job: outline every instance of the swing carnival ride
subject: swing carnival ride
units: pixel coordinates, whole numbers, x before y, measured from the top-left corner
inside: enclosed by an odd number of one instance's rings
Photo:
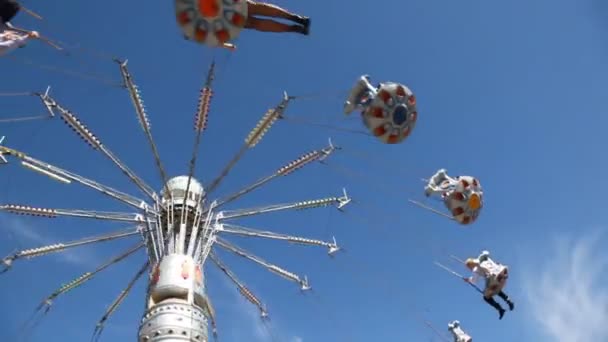
[[[422,180],[427,184],[424,188],[424,193],[427,197],[431,197],[441,201],[447,208],[450,213],[445,213],[415,201],[409,200],[418,206],[463,225],[469,225],[475,222],[484,205],[483,198],[483,190],[478,179],[470,176],[460,176],[450,177],[445,169],[440,169],[428,180]],[[371,87],[368,76],[362,75],[351,91],[344,104],[344,110],[347,115],[358,109],[365,123],[365,116],[374,100],[379,98],[377,89],[381,88],[383,84],[396,84],[395,91],[389,94],[393,97],[382,101],[388,106],[385,116],[386,121],[393,121],[398,114],[398,106],[400,102],[404,104],[410,103],[415,106],[408,106],[408,118],[413,118],[409,132],[413,128],[417,114],[415,103],[414,95],[405,85],[392,82],[384,82],[375,88]],[[35,95],[41,99],[47,109],[51,109],[58,104],[48,95],[49,89],[43,94],[38,93],[24,94],[28,95]],[[344,172],[333,163],[322,163],[333,171],[337,171],[341,177],[353,176],[347,172]],[[316,160],[322,161],[332,152],[338,149],[330,143],[323,155]],[[463,279],[467,278],[436,262],[437,266]],[[292,118],[281,111],[276,118],[292,122]],[[32,117],[31,119],[53,118],[55,115],[53,110],[48,110],[49,115]],[[221,264],[217,264],[222,271],[235,280],[234,275]],[[339,150],[349,154],[354,152],[355,157],[362,152],[339,148]],[[175,195],[177,204],[173,206],[178,208],[184,197]],[[14,118],[5,120],[4,122],[22,121],[30,118]],[[467,283],[478,292],[483,293],[484,291],[472,283]],[[425,322],[437,334],[445,338],[440,332],[429,323]],[[374,136],[373,128],[368,126],[368,132],[366,136]],[[351,200],[345,194],[342,199],[345,205]],[[380,142],[386,144],[392,143],[379,138]],[[182,185],[181,193],[185,193],[186,186]],[[353,203],[363,204],[358,201],[353,200]],[[182,178],[182,183],[187,185],[187,178],[185,183]],[[288,100],[296,97],[287,97]],[[403,94],[409,97],[403,98]],[[265,316],[264,310],[261,316]],[[398,89],[403,88],[406,92]],[[369,161],[366,157],[362,159]],[[249,234],[243,236],[254,236]],[[176,183],[181,182],[176,179]],[[458,259],[459,263],[464,263]]]
[[[150,125],[139,91],[128,70],[126,62],[119,62],[120,71],[153,155],[164,188],[158,194],[112,153],[74,113],[67,110],[47,93],[39,94],[48,112],[58,116],[90,146],[105,156],[127,176],[148,199],[142,200],[41,160],[5,145],[6,139],[0,140],[0,164],[6,164],[14,157],[22,166],[65,184],[78,183],[112,198],[134,209],[132,213],[66,209],[39,208],[26,205],[0,204],[0,211],[17,214],[54,218],[63,216],[119,222],[127,222],[134,226],[122,231],[18,251],[3,258],[0,273],[6,273],[17,261],[65,251],[71,248],[138,236],[141,241],[93,270],[85,273],[60,287],[41,302],[36,311],[40,318],[49,311],[54,299],[84,284],[109,267],[120,262],[140,250],[146,250],[147,259],[124,289],[110,305],[96,325],[93,337],[98,339],[106,322],[125,299],[137,280],[147,273],[149,277],[146,298],[146,306],[137,336],[140,342],[169,341],[209,341],[208,328],[210,323],[213,335],[217,337],[215,309],[206,293],[205,266],[210,262],[229,278],[243,297],[257,307],[263,320],[269,315],[262,301],[245,286],[215,252],[217,248],[244,258],[298,285],[302,291],[311,290],[307,277],[294,274],[239,247],[225,238],[232,236],[267,239],[303,245],[325,247],[331,257],[340,250],[335,239],[329,242],[249,228],[231,223],[236,219],[280,211],[299,210],[333,206],[341,211],[351,200],[344,189],[340,196],[235,210],[223,210],[222,207],[262,187],[274,179],[288,175],[299,169],[316,161],[323,162],[338,148],[332,144],[305,154],[264,177],[223,198],[211,200],[210,195],[225,178],[246,151],[256,146],[285,110],[292,97],[285,94],[281,102],[267,112],[245,139],[244,144],[216,178],[205,187],[194,176],[201,136],[206,127],[213,93],[214,63],[211,64],[205,84],[201,91],[195,121],[195,141],[187,175],[168,178],[150,130]]]

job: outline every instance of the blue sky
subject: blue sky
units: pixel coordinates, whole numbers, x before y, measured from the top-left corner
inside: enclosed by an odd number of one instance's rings
[[[606,230],[603,146],[607,143],[605,107],[608,6],[600,0],[428,1],[274,2],[312,17],[311,37],[242,32],[236,53],[213,50],[183,40],[173,19],[173,4],[169,1],[147,4],[115,0],[92,2],[66,0],[59,4],[25,2],[46,18],[42,24],[22,14],[13,23],[37,29],[50,37],[128,58],[131,72],[142,91],[163,160],[172,176],[185,173],[192,143],[192,122],[198,94],[210,61],[215,57],[219,65],[209,126],[204,136],[197,176],[207,183],[234,154],[264,111],[277,104],[284,89],[295,95],[316,93],[324,95],[291,103],[287,114],[320,123],[358,129],[361,122],[342,118],[342,97],[361,73],[370,74],[373,81],[396,81],[406,84],[417,94],[420,117],[414,132],[403,145],[385,146],[368,137],[283,122],[277,123],[260,145],[250,152],[216,193],[225,194],[270,172],[305,151],[325,146],[328,137],[345,149],[323,165],[316,164],[248,196],[233,207],[242,207],[337,195],[344,186],[357,201],[345,214],[331,209],[264,216],[242,222],[250,226],[320,238],[335,236],[347,252],[329,260],[324,250],[257,241],[237,240],[242,246],[297,273],[308,275],[316,293],[302,297],[295,286],[229,254],[223,258],[268,306],[273,319],[270,330],[278,341],[430,341],[434,334],[416,318],[423,316],[445,332],[447,323],[456,318],[478,341],[598,341],[608,339],[605,280],[606,255],[601,248]],[[51,84],[55,98],[78,115],[114,151],[151,185],[160,186],[152,161],[125,90],[22,63],[27,60],[119,80],[118,68],[108,59],[76,49],[70,58],[36,42],[0,62],[1,92],[42,90]],[[59,286],[133,243],[129,240],[20,263],[0,280],[2,340],[13,341],[20,326],[41,300]],[[7,135],[7,145],[136,195],[140,195],[119,171],[84,144],[59,120],[0,125],[0,135]],[[137,255],[62,298],[32,335],[30,341],[87,339],[106,308],[140,266],[144,254]],[[478,176],[485,190],[485,207],[477,223],[465,228],[408,204],[407,197],[422,196],[422,179],[443,167],[452,173]],[[62,208],[129,210],[78,185],[65,186],[19,168],[16,163],[0,170],[0,201]],[[495,311],[465,284],[432,264],[438,259],[463,272],[447,255],[473,256],[488,248],[498,260],[512,267],[508,291],[517,307],[500,322]],[[116,230],[123,225],[68,219],[49,220],[2,215],[1,252]],[[253,310],[214,268],[207,270],[209,290],[217,310],[222,341],[272,341]],[[144,285],[142,281],[107,325],[103,340],[134,340],[144,301]],[[41,109],[35,98],[1,98],[0,117],[37,114]]]

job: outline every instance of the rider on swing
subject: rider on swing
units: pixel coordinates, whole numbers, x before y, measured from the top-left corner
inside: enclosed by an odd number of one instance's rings
[[[17,48],[24,47],[29,39],[35,38],[39,38],[38,32],[34,31],[28,31],[14,28],[9,22],[19,13],[21,6],[14,0],[0,0],[0,56],[1,56]]]
[[[466,333],[462,329],[458,320],[456,320],[448,324],[448,329],[452,334],[454,338],[454,342],[471,342],[473,341],[471,337]]]
[[[471,258],[467,259],[465,263],[468,268],[473,272],[473,276],[465,279],[465,281],[474,284],[479,276],[486,280],[483,296],[485,302],[496,309],[499,313],[499,319],[502,319],[506,310],[502,308],[500,304],[492,296],[497,295],[507,303],[511,312],[514,308],[514,303],[509,299],[508,295],[503,292],[503,288],[505,285],[508,278],[508,267],[495,262],[489,257],[489,251],[483,251],[480,256],[476,259]]]
[[[446,190],[446,186],[448,186],[450,182],[453,183],[457,180],[452,178],[447,175],[447,171],[444,169],[440,169],[432,176],[425,188],[425,194],[427,197],[436,192],[441,192]],[[448,183],[443,183],[446,182]]]
[[[347,115],[358,109],[363,109],[373,98],[376,94],[377,87],[375,87],[370,83],[370,79],[369,75],[362,75],[358,80],[354,87],[351,90],[348,98],[344,105],[344,113]]]

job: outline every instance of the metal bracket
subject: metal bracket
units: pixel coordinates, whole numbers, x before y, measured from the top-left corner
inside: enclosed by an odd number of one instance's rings
[[[338,210],[343,211],[343,209],[341,209],[353,201],[352,200],[348,195],[345,188],[343,188],[343,196],[339,198],[338,199],[339,202],[337,208]]]
[[[0,165],[8,164],[8,160],[4,157],[4,153],[7,153],[2,151],[4,150],[0,150]],[[5,138],[5,136],[1,136],[3,137],[0,137],[0,146],[1,146]]]

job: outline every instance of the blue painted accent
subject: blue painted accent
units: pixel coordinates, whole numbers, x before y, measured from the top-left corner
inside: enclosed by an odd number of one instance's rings
[[[409,111],[406,105],[405,104],[401,104],[397,106],[393,112],[393,123],[396,125],[400,126],[405,123],[408,119],[408,111]]]

